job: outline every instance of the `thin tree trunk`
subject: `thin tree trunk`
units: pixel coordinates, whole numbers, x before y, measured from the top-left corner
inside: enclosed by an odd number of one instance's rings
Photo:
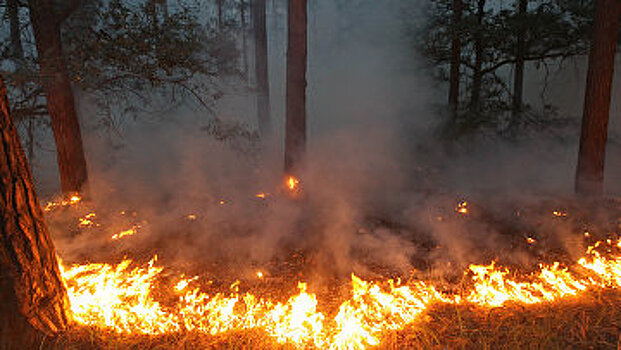
[[[222,32],[223,28],[223,0],[216,0],[217,10],[218,30],[220,32]]]
[[[617,44],[617,36],[621,11],[621,3],[617,0],[600,0],[596,2],[595,18],[588,67],[584,108],[576,177],[575,189],[577,194],[598,196],[603,193],[604,168],[605,160],[608,122],[611,97],[611,91],[614,69],[614,61]]]
[[[526,52],[526,41],[525,43],[526,25],[524,22],[526,18],[528,0],[518,0],[518,17],[519,21],[518,26],[516,46],[516,59],[514,75],[513,101],[512,112],[512,118],[511,123],[515,125],[517,123],[522,111],[523,99],[523,92],[524,72]]]
[[[33,349],[39,347],[42,337],[56,334],[66,329],[67,321],[65,311],[68,306],[65,288],[61,280],[54,247],[43,219],[43,215],[35,192],[31,174],[16,130],[11,119],[6,93],[6,89],[0,76],[0,301],[0,331],[1,347],[11,349]]]
[[[285,173],[291,174],[299,170],[302,164],[306,146],[306,80],[307,58],[307,0],[288,0],[288,36],[286,86],[286,124],[285,147]]]
[[[241,52],[242,56],[242,68],[244,79],[248,82],[248,75],[249,69],[248,65],[247,48],[247,35],[246,31],[247,27],[246,18],[246,4],[245,0],[240,0],[240,17],[241,21],[240,21],[242,40],[242,48]]]
[[[255,69],[257,89],[257,113],[259,130],[263,138],[268,137],[271,132],[270,103],[268,65],[268,49],[266,19],[266,0],[254,0],[252,8],[252,13],[254,30],[255,50]]]
[[[18,61],[23,60],[23,50],[21,38],[21,32],[19,16],[19,5],[18,0],[7,0],[7,9],[9,20],[10,26],[10,30],[11,50],[12,58]]]
[[[35,36],[42,83],[46,96],[48,109],[51,119],[57,150],[57,160],[60,174],[62,193],[80,192],[87,180],[87,170],[80,128],[75,106],[74,98],[66,65],[62,50],[61,41],[60,24],[54,14],[52,0],[29,0],[30,14]]]
[[[453,16],[452,25],[453,31],[452,35],[451,52],[450,73],[449,102],[454,118],[457,114],[459,103],[460,65],[461,67],[461,42],[458,30],[458,25],[460,24],[462,15],[462,0],[453,0]]]
[[[483,37],[482,33],[484,28],[482,28],[484,15],[485,0],[477,0],[477,19],[478,27],[475,36],[475,40],[474,44],[475,48],[475,60],[473,74],[473,79],[471,97],[471,110],[475,112],[479,112],[481,103],[480,98],[482,83],[482,69],[484,49]]]

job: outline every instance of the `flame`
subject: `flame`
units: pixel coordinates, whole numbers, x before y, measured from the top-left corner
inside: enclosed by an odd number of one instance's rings
[[[458,203],[458,205],[455,210],[457,213],[465,215],[468,214],[469,210],[468,209],[468,202],[466,201],[462,201]]]
[[[82,217],[78,218],[78,227],[85,228],[100,226],[92,220],[96,217],[96,213],[89,213]]]
[[[566,211],[560,210],[556,210],[552,212],[553,216],[558,217],[567,217],[568,215]]]
[[[258,193],[254,196],[257,198],[264,199],[266,199],[269,194],[265,193]]]
[[[73,194],[75,195],[71,195],[68,199],[64,199],[57,201],[51,201],[47,203],[43,209],[46,212],[48,212],[56,209],[62,207],[66,207],[78,204],[82,201],[82,197],[77,194]]]
[[[141,226],[139,225],[135,225],[131,228],[127,229],[115,234],[110,238],[113,240],[117,240],[122,238],[126,236],[131,236],[137,233],[139,228],[141,228]]]
[[[300,180],[297,178],[291,175],[290,175],[285,178],[285,186],[288,191],[293,194],[297,194],[301,191],[300,186]]]
[[[352,274],[350,294],[332,315],[321,312],[316,294],[309,292],[307,283],[298,283],[298,292],[283,302],[239,292],[240,282],[232,283],[229,293],[206,294],[198,287],[199,277],[166,277],[170,284],[167,290],[160,277],[164,267],[156,267],[157,256],[142,267],[127,258],[117,265],[96,263],[65,267],[60,263],[62,277],[66,285],[70,302],[70,311],[75,323],[125,334],[159,335],[187,331],[216,335],[235,330],[261,329],[278,343],[302,347],[342,349],[359,349],[379,345],[386,332],[403,329],[408,324],[421,319],[431,305],[469,303],[476,306],[494,308],[510,303],[529,305],[554,301],[579,294],[591,288],[621,288],[621,239],[598,242],[588,248],[585,255],[571,269],[557,262],[550,265],[540,265],[536,272],[525,275],[497,267],[495,263],[487,265],[471,265],[468,272],[472,279],[458,292],[442,292],[430,282],[390,280],[383,282],[366,281]],[[162,295],[162,287],[167,302],[159,301],[157,295]],[[256,274],[260,279],[264,273],[257,270]]]

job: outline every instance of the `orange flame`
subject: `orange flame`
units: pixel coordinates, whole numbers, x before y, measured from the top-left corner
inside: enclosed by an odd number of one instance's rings
[[[434,303],[456,304],[465,302],[485,307],[500,307],[508,303],[533,304],[553,301],[578,294],[590,288],[621,288],[621,240],[614,242],[599,242],[587,249],[586,255],[577,262],[581,269],[570,269],[557,263],[540,266],[539,272],[523,276],[496,267],[494,263],[487,265],[471,265],[472,283],[470,288],[458,293],[442,293],[432,285],[417,280],[403,285],[399,280],[380,283],[365,281],[353,275],[350,297],[341,304],[336,315],[328,317],[317,309],[317,295],[308,292],[306,283],[298,283],[299,292],[283,303],[261,298],[249,293],[240,294],[237,287],[239,282],[233,283],[231,295],[217,294],[211,296],[192,286],[198,279],[181,277],[169,289],[179,299],[172,305],[162,306],[152,293],[156,279],[164,268],[154,266],[157,257],[144,267],[131,267],[133,261],[125,260],[118,265],[100,264],[75,265],[65,269],[61,264],[61,273],[67,287],[73,319],[80,324],[113,330],[120,333],[165,334],[186,330],[215,335],[234,330],[261,328],[279,343],[300,346],[358,349],[378,345],[386,331],[402,329],[408,324],[418,319]],[[616,255],[604,256],[599,250],[611,251],[616,249]]]

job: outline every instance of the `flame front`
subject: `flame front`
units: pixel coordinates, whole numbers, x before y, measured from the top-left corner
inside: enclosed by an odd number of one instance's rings
[[[343,301],[335,315],[330,317],[318,310],[317,295],[308,292],[306,283],[298,283],[299,292],[284,302],[277,302],[237,291],[237,282],[230,294],[209,295],[194,286],[199,277],[186,278],[182,276],[169,288],[175,299],[165,305],[152,294],[163,268],[155,266],[156,258],[144,267],[132,267],[132,260],[125,260],[118,265],[100,264],[75,265],[60,269],[68,291],[74,321],[79,324],[113,330],[120,333],[157,335],[186,331],[215,335],[234,330],[262,329],[278,343],[303,347],[308,346],[339,349],[358,349],[378,345],[386,332],[402,329],[407,325],[420,319],[430,305],[442,303],[455,304],[464,302],[483,307],[499,307],[508,303],[531,304],[555,301],[578,294],[590,288],[621,288],[621,240],[614,242],[599,242],[590,247],[574,268],[562,267],[559,263],[541,265],[538,272],[520,276],[493,265],[471,265],[469,270],[472,277],[469,287],[458,293],[441,292],[431,284],[415,281],[406,283],[390,280],[385,283],[365,281],[353,275],[349,300]],[[616,254],[600,254],[603,248]]]

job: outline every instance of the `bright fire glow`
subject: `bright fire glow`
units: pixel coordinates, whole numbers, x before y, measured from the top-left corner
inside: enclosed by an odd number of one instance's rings
[[[115,234],[110,238],[113,240],[117,240],[122,238],[126,236],[131,236],[137,233],[139,228],[140,228],[140,225],[135,225],[133,227]]]
[[[459,213],[464,215],[467,214],[468,214],[468,202],[466,201],[462,201],[458,203],[458,205],[455,210]]]
[[[300,180],[297,178],[293,176],[287,176],[285,180],[285,185],[288,190],[292,193],[296,193],[300,191]]]
[[[459,292],[442,292],[430,283],[415,281],[404,283],[400,281],[375,282],[365,281],[353,275],[349,297],[341,303],[335,315],[329,315],[319,310],[317,296],[309,292],[306,283],[298,283],[299,292],[283,303],[238,291],[239,282],[234,283],[229,294],[207,295],[196,285],[199,277],[186,278],[182,276],[173,279],[167,292],[173,297],[166,303],[160,302],[154,293],[162,268],[155,266],[156,258],[144,266],[137,266],[129,259],[117,265],[103,264],[89,264],[61,267],[61,273],[67,287],[74,321],[80,324],[114,331],[125,334],[167,334],[186,331],[215,335],[233,330],[262,329],[278,343],[304,347],[355,349],[378,345],[386,331],[402,329],[408,324],[420,319],[430,305],[440,303],[469,303],[483,307],[499,307],[508,303],[533,304],[560,300],[565,297],[577,295],[590,288],[621,288],[621,241],[607,240],[592,245],[574,268],[564,267],[558,263],[540,266],[537,272],[525,276],[494,265],[471,265],[469,269],[471,280],[467,288]],[[263,276],[259,270],[257,277]]]
[[[49,201],[43,209],[44,211],[48,212],[61,207],[66,207],[80,203],[82,201],[82,197],[76,194],[73,195],[67,199],[65,199],[57,201]]]

